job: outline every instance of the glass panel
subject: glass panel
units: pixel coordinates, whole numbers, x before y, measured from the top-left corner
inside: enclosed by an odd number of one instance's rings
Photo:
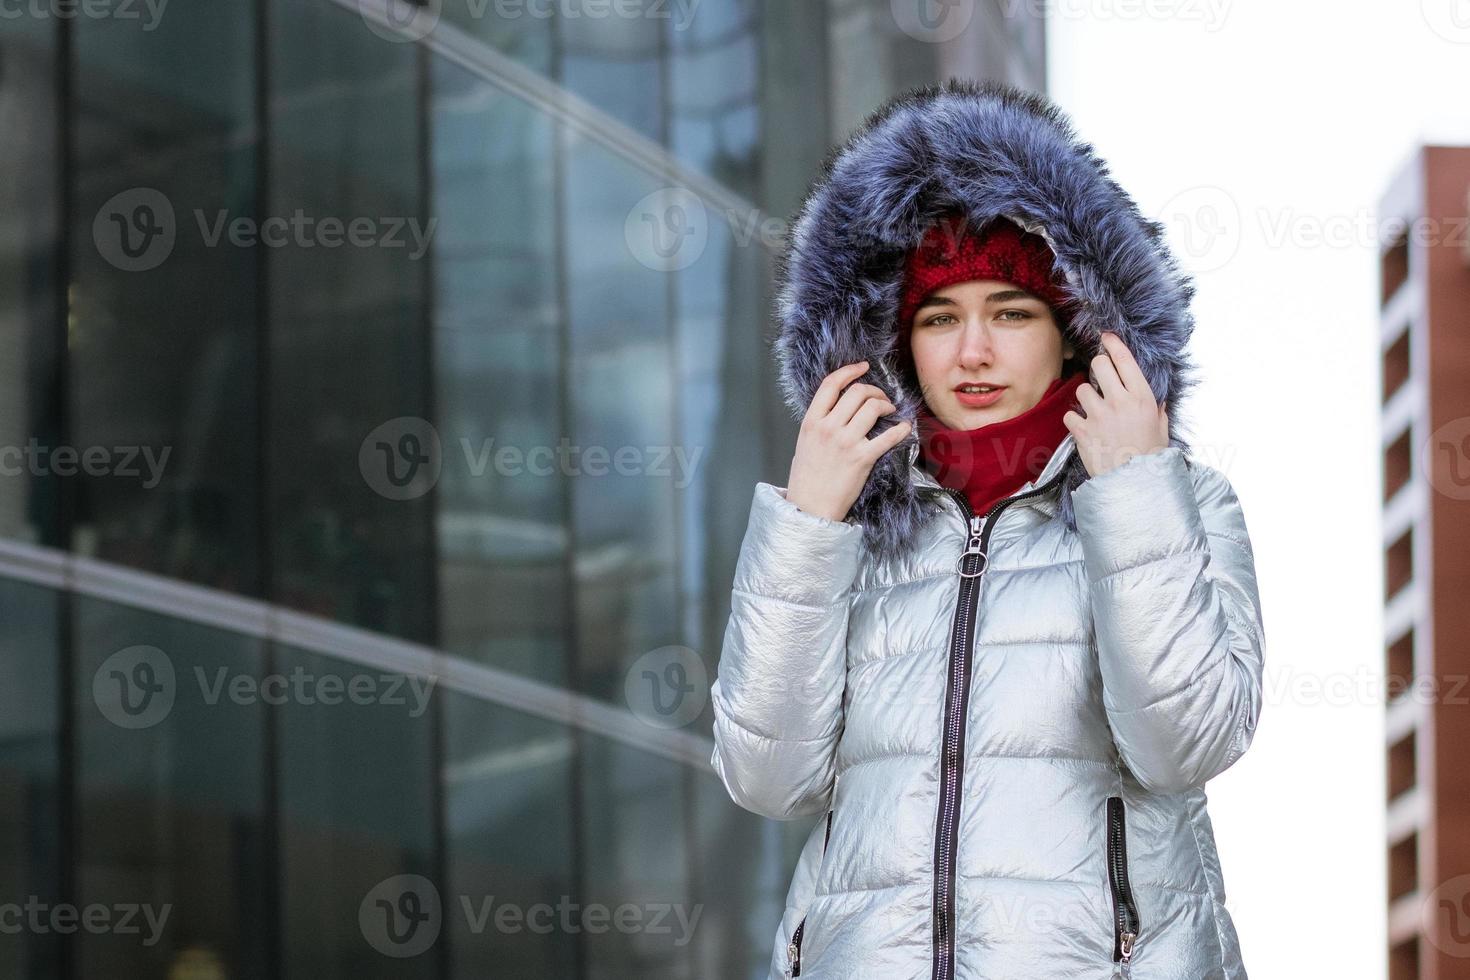
[[[640,655],[673,642],[679,631],[674,564],[676,522],[671,455],[674,440],[672,351],[670,342],[669,273],[660,270],[661,250],[678,242],[642,219],[665,216],[659,199],[648,200],[657,183],[592,142],[571,142],[566,212],[574,223],[566,232],[569,301],[573,339],[569,384],[573,415],[570,436],[575,527],[579,685],[585,694],[621,702],[625,671]]]
[[[728,0],[724,3],[699,5],[693,17],[672,16],[666,23],[670,47],[670,144],[675,156],[682,162],[752,201],[759,198],[761,119],[759,77],[760,5],[752,0]]]
[[[560,365],[561,329],[555,282],[552,128],[548,118],[454,65],[434,61],[434,212],[440,216],[435,265],[435,361],[440,435],[446,447],[446,464],[438,485],[440,512],[438,523],[443,646],[456,654],[553,684],[566,684],[569,591],[565,513],[565,467],[558,463],[558,434],[564,432]]]
[[[55,23],[49,17],[0,17],[0,66],[5,74],[0,89],[0,120],[4,120],[4,137],[0,142],[0,216],[0,351],[0,447],[23,447],[33,435],[40,446],[56,446],[60,439],[53,381],[58,343],[56,258],[58,173],[56,168]],[[0,461],[0,537],[60,545],[54,472],[31,473],[24,460],[8,451]]]
[[[552,21],[557,6],[553,3],[536,0],[443,0],[441,19],[544,76],[549,76],[551,71]]]
[[[60,862],[58,778],[59,774],[57,603],[54,592],[35,586],[0,579],[0,621],[6,625],[0,633],[0,903],[24,905],[31,895],[50,906],[58,901]],[[0,976],[29,980],[50,980],[58,975],[59,933],[7,928],[0,932]]]
[[[69,441],[90,465],[76,479],[80,488],[75,543],[78,552],[233,591],[259,593],[256,410],[256,302],[259,251],[219,233],[233,222],[255,222],[254,12],[249,5],[209,0],[174,6],[154,20],[139,6],[140,18],[78,16],[70,21],[76,46],[74,211],[69,242],[74,274],[69,321],[73,434]]]
[[[585,864],[582,894],[574,899],[597,909],[608,927],[599,933],[588,927],[582,934],[587,956],[585,977],[591,980],[649,976],[691,978],[698,976],[691,967],[694,950],[704,938],[702,912],[693,906],[688,876],[690,860],[686,840],[685,799],[689,770],[678,763],[619,742],[587,735],[581,769],[583,810],[588,816],[581,829]]]
[[[677,272],[677,375],[679,439],[671,458],[674,487],[682,520],[681,551],[681,603],[685,618],[679,642],[700,652],[712,683],[728,615],[734,567],[747,524],[753,487],[752,475],[762,472],[762,360],[768,356],[761,337],[768,304],[769,256],[758,234],[744,237],[710,213],[709,240],[698,260]],[[706,708],[704,733],[713,717]]]
[[[280,831],[284,976],[301,980],[393,980],[438,977],[436,947],[448,906],[435,881],[435,768],[432,757],[435,689],[424,681],[290,649],[282,651],[278,668],[283,674],[302,673],[306,689],[322,692],[322,697],[288,698],[280,710]]]
[[[542,5],[557,10],[554,23],[560,45],[562,85],[613,120],[658,143],[663,141],[662,37],[668,17],[673,16],[678,4],[668,3],[549,3]]]
[[[784,907],[784,900],[799,853],[814,823],[810,819],[782,822],[766,820],[734,805],[721,781],[711,773],[695,777],[694,895],[703,909],[692,948],[695,959],[694,975],[703,980],[739,980],[766,975]]]
[[[257,641],[90,598],[78,597],[76,630],[77,792],[78,838],[75,843],[80,906],[99,905],[110,913],[103,931],[79,930],[72,940],[79,952],[77,976],[162,977],[185,966],[212,967],[232,978],[263,978],[268,975],[263,938],[276,911],[264,859],[264,746],[265,704],[248,692],[260,690],[261,654]]]
[[[273,0],[272,22],[291,25],[272,39],[271,53],[271,209],[274,215],[301,216],[302,231],[284,232],[270,256],[270,485],[273,576],[278,600],[295,608],[410,639],[426,640],[432,633],[431,493],[441,458],[428,415],[423,299],[433,225],[420,216],[419,93],[414,45],[389,42],[366,28],[357,15],[334,4],[299,0]]]
[[[469,906],[457,905],[450,940],[454,956],[452,976],[468,980],[490,977],[578,977],[577,936],[566,931],[562,911],[574,893],[574,811],[571,805],[572,767],[576,740],[569,729],[467,696],[447,695],[448,757],[444,770],[451,893]]]

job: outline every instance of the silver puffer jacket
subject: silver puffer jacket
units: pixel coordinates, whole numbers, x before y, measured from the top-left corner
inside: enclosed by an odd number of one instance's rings
[[[802,512],[774,484],[758,483],[735,574],[731,613],[712,695],[716,770],[738,805],[774,820],[819,816],[797,862],[772,951],[771,978],[934,980],[1242,980],[1247,976],[1225,893],[1203,786],[1250,746],[1262,704],[1263,626],[1251,545],[1239,500],[1226,477],[1175,444],[1065,488],[1078,457],[1069,434],[1034,481],[976,517],[962,493],[942,488],[915,461],[916,441],[895,447],[902,487],[927,509],[897,549],[852,515],[840,523]],[[815,367],[815,378],[854,358],[848,346]],[[1012,217],[1037,225],[1037,215],[1012,205]],[[1044,227],[1059,257],[1070,244]],[[1133,321],[1129,347],[1148,352]],[[1059,514],[1064,490],[1070,490],[1070,520]],[[1166,371],[1154,390],[1173,391]],[[875,505],[870,521],[891,512]]]

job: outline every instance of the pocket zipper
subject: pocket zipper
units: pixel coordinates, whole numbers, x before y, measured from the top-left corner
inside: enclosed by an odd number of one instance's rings
[[[1115,941],[1113,960],[1128,965],[1134,952],[1134,945],[1141,927],[1138,913],[1127,877],[1126,815],[1123,797],[1114,796],[1107,799],[1107,842],[1108,870],[1113,904]]]
[[[790,965],[789,975],[794,978],[800,976],[801,968],[801,946],[806,920],[805,914],[794,932],[787,948]],[[829,810],[823,846],[823,858],[830,840],[832,822],[835,810]]]

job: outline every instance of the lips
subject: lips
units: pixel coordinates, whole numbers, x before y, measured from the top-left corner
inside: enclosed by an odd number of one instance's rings
[[[1007,389],[1003,386],[996,386],[991,391],[983,393],[968,393],[962,390],[960,385],[954,389],[955,398],[965,407],[982,408],[992,405],[999,400]]]

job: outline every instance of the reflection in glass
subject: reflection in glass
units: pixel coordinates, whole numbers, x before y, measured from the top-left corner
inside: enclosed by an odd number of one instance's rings
[[[432,635],[431,486],[413,483],[404,498],[395,497],[389,478],[417,467],[425,442],[403,442],[397,429],[378,439],[381,426],[413,425],[430,415],[422,306],[433,232],[420,213],[418,82],[414,47],[385,41],[368,30],[354,12],[314,0],[273,0],[271,18],[292,28],[274,37],[270,52],[271,212],[358,223],[366,231],[357,241],[324,248],[307,233],[270,250],[269,453],[272,577],[278,602],[329,618],[422,642]]]
[[[576,977],[580,936],[565,929],[561,906],[575,900],[574,812],[571,803],[573,755],[577,741],[572,730],[469,697],[450,694],[445,700],[448,716],[447,757],[444,770],[449,878],[453,894],[466,898],[473,913],[451,917],[454,980],[476,980],[483,977]]]
[[[378,950],[390,928],[412,940],[415,923],[388,917],[402,912],[399,893],[385,899],[392,907],[380,908],[368,894],[401,875],[419,875],[433,883],[441,901],[441,918],[421,928],[443,928],[443,916],[458,913],[457,903],[438,880],[435,863],[435,769],[432,757],[433,702],[443,694],[429,687],[427,701],[408,684],[391,687],[394,675],[291,649],[281,651],[276,669],[287,675],[300,669],[308,678],[335,678],[340,693],[354,682],[364,694],[327,704],[293,698],[280,708],[279,817],[281,876],[280,918],[284,932],[284,976],[292,980],[426,980],[439,976],[434,946],[415,956],[393,957]]]
[[[268,710],[259,700],[231,695],[238,683],[257,690],[262,671],[260,643],[213,629],[81,596],[76,601],[74,701],[77,723],[77,904],[136,905],[138,932],[82,930],[75,934],[79,977],[164,977],[181,958],[208,954],[222,964],[231,979],[269,977],[264,939],[276,910],[266,858],[264,729]],[[140,645],[156,649],[149,674],[120,667],[114,657]],[[116,712],[122,702],[145,709],[134,717]]]
[[[254,13],[249,5],[206,0],[173,7],[146,32],[133,19],[89,16],[70,19],[75,45],[72,200],[69,249],[73,279],[67,325],[71,426],[65,441],[79,453],[103,454],[87,471],[71,477],[79,490],[75,550],[121,564],[250,595],[259,595],[256,399],[256,290],[261,258],[257,249],[235,243],[223,229],[234,221],[256,221]]]
[[[560,363],[562,325],[556,300],[550,121],[519,100],[437,58],[433,68],[435,214],[439,217],[435,266],[434,329],[437,412],[440,434],[450,449],[437,489],[441,634],[443,647],[469,659],[557,685],[567,684],[568,546],[565,523],[566,474],[557,454],[559,434],[564,433]]]

